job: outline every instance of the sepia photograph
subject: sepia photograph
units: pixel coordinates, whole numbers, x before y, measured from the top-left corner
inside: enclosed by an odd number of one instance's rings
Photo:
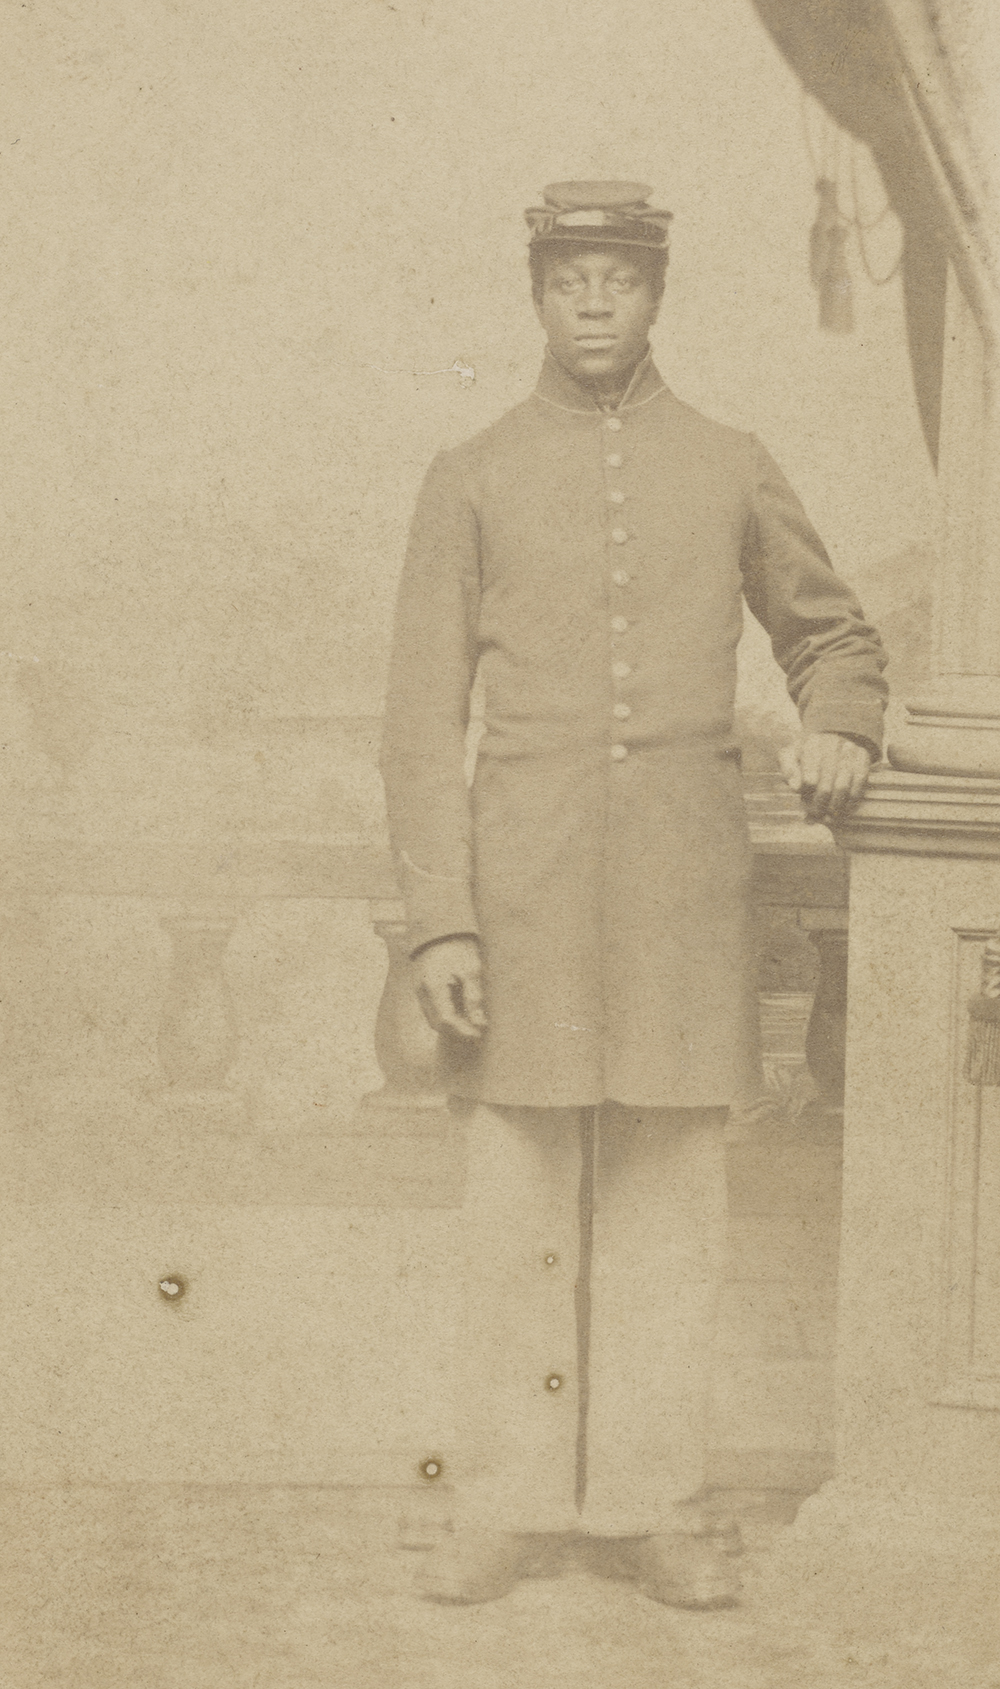
[[[1000,1689],[1000,10],[983,0],[81,0],[5,0],[0,61],[4,623],[0,632],[0,1686],[12,1689]]]

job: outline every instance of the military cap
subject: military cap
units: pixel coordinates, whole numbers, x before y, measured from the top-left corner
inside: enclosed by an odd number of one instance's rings
[[[565,242],[632,246],[664,251],[668,244],[668,226],[673,213],[651,207],[648,202],[652,189],[643,184],[631,182],[562,182],[544,188],[544,206],[526,210],[525,217],[531,231],[530,245]]]

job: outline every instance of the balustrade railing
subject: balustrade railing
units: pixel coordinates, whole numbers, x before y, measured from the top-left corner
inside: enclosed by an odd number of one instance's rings
[[[188,796],[189,824],[178,830],[81,831],[74,827],[69,795],[47,795],[43,827],[31,832],[24,793],[0,852],[0,892],[16,901],[44,902],[49,897],[139,898],[154,905],[173,949],[156,1038],[164,1104],[197,1130],[198,1122],[228,1130],[262,1118],[228,1083],[239,1062],[241,1031],[226,977],[226,950],[241,918],[251,919],[260,900],[367,900],[374,930],[389,956],[385,985],[374,1028],[374,1049],[384,1083],[344,1110],[337,1127],[352,1137],[444,1138],[452,1123],[435,1077],[435,1041],[415,1000],[407,957],[403,906],[396,900],[386,845],[373,810],[375,720],[285,723],[256,728],[265,764],[278,782],[254,820],[248,794],[228,830],[219,795],[220,769],[229,768],[227,791],[245,764],[246,746],[201,748],[198,777],[205,801],[198,810],[194,786]],[[817,1125],[836,1120],[843,1096],[847,905],[846,860],[824,828],[806,826],[799,802],[776,775],[747,775],[745,789],[755,861],[754,895],[764,934],[780,929],[781,945],[796,951],[791,965],[762,978],[764,1065],[770,1104]],[[334,811],[323,773],[333,765],[351,776]],[[316,831],[323,802],[337,828]],[[126,795],[140,814],[140,786]],[[319,1124],[305,1116],[303,1134]]]

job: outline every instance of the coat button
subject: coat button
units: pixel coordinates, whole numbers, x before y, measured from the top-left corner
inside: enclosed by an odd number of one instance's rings
[[[615,489],[608,492],[608,501],[616,505],[622,505],[625,501],[625,494],[620,490]]]
[[[557,1258],[554,1253],[547,1253],[544,1258],[544,1263],[548,1266],[553,1266],[556,1262]]]
[[[613,707],[613,714],[616,719],[621,720],[625,720],[629,718],[632,712],[630,706],[623,702],[616,702]]]
[[[612,666],[612,675],[619,680],[627,678],[632,672],[629,664],[622,661],[616,661]]]
[[[628,755],[628,751],[627,747],[621,744],[616,744],[611,747],[610,753],[612,760],[619,761],[624,761]]]
[[[561,1388],[562,1380],[558,1375],[550,1375],[546,1381],[546,1385],[547,1389],[553,1392],[557,1391]]]
[[[622,466],[623,460],[621,453],[614,452],[606,455],[605,462],[607,466],[613,468],[618,468]]]
[[[612,530],[611,538],[616,544],[624,544],[628,538],[627,530],[621,527],[617,527]]]
[[[622,427],[622,420],[616,416],[610,416],[606,418],[606,425],[609,430],[614,431],[620,431]]]
[[[629,583],[630,577],[627,571],[620,569],[616,569],[612,574],[612,580],[615,585],[622,587]]]
[[[611,619],[610,625],[612,630],[617,633],[624,633],[628,628],[629,624],[627,619],[623,616],[617,615]]]

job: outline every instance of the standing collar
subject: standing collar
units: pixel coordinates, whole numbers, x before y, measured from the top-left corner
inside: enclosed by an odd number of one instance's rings
[[[637,366],[622,399],[616,405],[600,405],[588,387],[571,376],[546,348],[543,364],[534,395],[544,402],[560,409],[586,414],[611,413],[640,406],[667,389],[652,359],[652,351],[648,350]]]

